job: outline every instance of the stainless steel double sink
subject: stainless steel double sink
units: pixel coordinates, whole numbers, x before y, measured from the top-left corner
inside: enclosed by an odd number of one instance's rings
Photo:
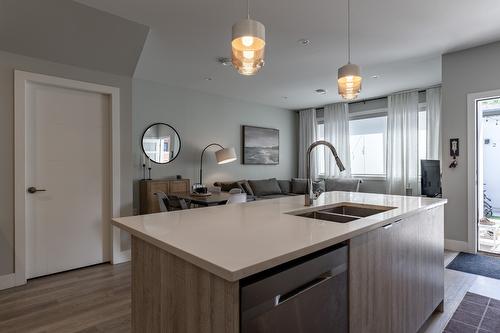
[[[321,220],[332,222],[343,223],[351,222],[362,218],[374,215],[394,209],[396,207],[391,207],[351,203],[340,203],[340,204],[326,208],[320,207],[316,210],[304,212],[290,212],[289,214],[297,216]]]

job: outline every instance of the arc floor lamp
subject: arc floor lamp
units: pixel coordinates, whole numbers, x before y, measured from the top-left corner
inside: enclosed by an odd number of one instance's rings
[[[236,152],[235,151],[234,147],[225,148],[221,145],[217,143],[212,143],[208,145],[202,150],[202,151],[200,159],[200,171],[199,184],[202,185],[203,183],[203,159],[205,151],[209,148],[213,146],[216,146],[220,148],[219,150],[215,151],[215,155],[217,162],[217,164],[224,164],[232,162],[236,160],[237,160]]]

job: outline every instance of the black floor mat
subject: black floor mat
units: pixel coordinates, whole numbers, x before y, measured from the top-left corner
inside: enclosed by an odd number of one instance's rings
[[[485,255],[476,254],[472,254],[461,252],[457,256],[447,267],[449,269],[460,271],[473,274],[480,275],[491,278],[500,279],[500,257],[489,256]]]

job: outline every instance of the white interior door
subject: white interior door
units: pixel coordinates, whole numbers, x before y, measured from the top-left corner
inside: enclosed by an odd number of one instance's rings
[[[26,184],[39,190],[45,190],[26,195],[26,277],[31,278],[109,261],[110,257],[110,152],[110,106],[109,95],[37,83],[26,83]]]

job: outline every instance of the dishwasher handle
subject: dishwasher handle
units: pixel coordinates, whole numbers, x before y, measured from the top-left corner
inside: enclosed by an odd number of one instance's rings
[[[290,292],[283,295],[278,295],[275,297],[275,301],[274,305],[275,307],[280,305],[299,296],[307,291],[316,287],[330,280],[334,276],[329,272],[324,274],[320,277],[295,289]]]
[[[346,271],[347,269],[347,264],[342,264],[323,274],[322,274],[315,279],[299,287],[298,287],[291,291],[286,293],[287,294],[279,295],[275,296],[274,301],[274,305],[275,307],[280,305],[299,296],[304,293],[328,281],[334,277]]]

